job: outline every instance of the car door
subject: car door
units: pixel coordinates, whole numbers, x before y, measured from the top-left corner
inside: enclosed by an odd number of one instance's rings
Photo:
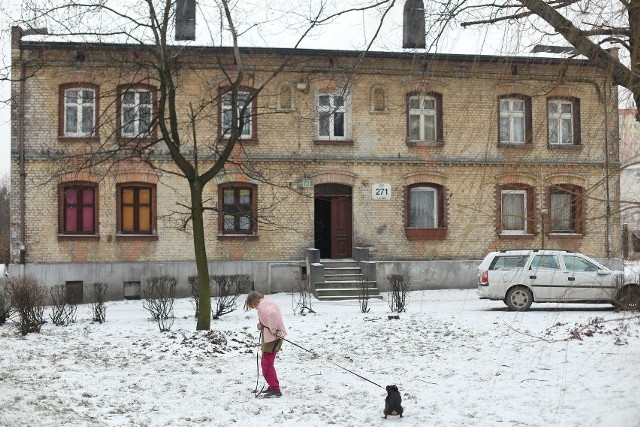
[[[562,255],[564,266],[563,274],[566,276],[567,295],[567,300],[580,301],[590,301],[602,294],[606,280],[605,276],[598,274],[599,267],[585,259],[576,255],[570,254]]]
[[[536,254],[532,259],[527,272],[529,286],[532,288],[535,301],[560,301],[564,299],[565,285],[565,281],[560,269],[560,263],[558,257],[553,254]]]

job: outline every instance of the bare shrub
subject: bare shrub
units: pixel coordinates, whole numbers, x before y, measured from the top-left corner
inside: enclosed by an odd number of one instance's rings
[[[69,297],[65,284],[58,284],[60,285],[55,285],[50,288],[50,294],[52,303],[51,306],[52,312],[49,317],[56,326],[65,326],[76,321],[77,306]]]
[[[105,283],[95,282],[97,283],[93,283],[93,303],[92,301],[93,322],[105,323],[106,319],[106,308],[105,303],[106,291],[109,286]]]
[[[220,275],[216,276],[210,276],[216,291],[216,308],[212,318],[217,319],[221,316],[233,312],[237,307],[237,300],[241,294],[245,293],[252,288],[253,283],[251,277],[248,275]]]
[[[151,313],[152,317],[157,322],[161,332],[169,331],[173,325],[174,319],[173,307],[175,299],[176,278],[167,276],[149,278],[146,281],[146,288],[144,292],[145,301],[142,306]]]
[[[46,291],[44,286],[35,277],[28,275],[23,276],[7,278],[7,295],[11,306],[18,316],[18,328],[23,336],[29,333],[36,333],[40,332],[41,327],[44,322],[43,316],[46,299]]]
[[[392,312],[400,313],[406,311],[406,298],[410,288],[410,282],[407,276],[400,274],[394,274],[387,276],[387,283],[388,281],[390,295],[389,300],[389,306]]]
[[[369,283],[364,279],[360,279],[358,284],[359,292],[358,298],[360,305],[360,309],[362,313],[367,313],[371,310],[368,306],[370,296],[370,292]]]
[[[311,306],[312,297],[312,293],[309,288],[309,284],[307,279],[303,277],[301,273],[297,273],[297,289],[292,293],[293,301],[294,314],[298,313],[302,315],[306,315],[306,312],[311,313],[315,313]]]
[[[194,306],[195,310],[195,318],[198,318],[199,312],[199,307],[200,295],[199,288],[197,280],[198,280],[197,276],[189,276],[188,281],[192,298],[192,302]]]

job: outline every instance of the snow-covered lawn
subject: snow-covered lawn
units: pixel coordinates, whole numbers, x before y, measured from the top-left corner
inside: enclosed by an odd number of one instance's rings
[[[316,354],[286,343],[276,362],[284,396],[267,400],[253,397],[257,379],[255,311],[245,313],[241,309],[212,322],[213,332],[195,332],[192,303],[188,298],[176,301],[173,330],[161,334],[140,301],[108,302],[105,324],[91,324],[90,306],[79,306],[76,324],[59,328],[48,322],[39,333],[21,337],[10,322],[0,328],[0,426],[228,426],[232,425],[339,426],[637,426],[640,422],[640,321],[637,313],[619,313],[607,305],[534,305],[528,313],[509,312],[501,302],[480,301],[473,290],[413,291],[408,297],[408,310],[397,320],[388,320],[389,308],[386,301],[370,301],[370,313],[362,314],[358,302],[311,302],[315,314],[294,315],[295,297],[284,293],[270,296],[280,304],[289,329],[288,339]],[[397,384],[402,394],[406,417],[382,419],[386,384]],[[366,381],[342,369],[349,369],[371,381]],[[260,376],[259,389],[265,384]]]

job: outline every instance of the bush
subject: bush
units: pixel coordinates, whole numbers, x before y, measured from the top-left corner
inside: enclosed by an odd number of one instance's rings
[[[0,285],[0,325],[2,325],[8,320],[11,315],[11,307],[9,299],[6,292],[6,285]]]
[[[390,294],[389,301],[389,306],[392,312],[402,313],[406,311],[406,297],[410,288],[409,278],[400,274],[395,274],[387,276],[387,281],[389,285],[389,290]]]
[[[151,314],[153,319],[157,321],[161,332],[170,330],[174,321],[173,305],[175,300],[176,279],[168,276],[163,276],[146,279],[146,288],[144,292],[145,298],[143,305]]]
[[[64,326],[76,321],[77,305],[71,302],[71,298],[67,292],[66,285],[60,284],[61,285],[56,285],[50,288],[50,292],[52,303],[52,312],[50,316],[53,323],[57,326]]]
[[[253,283],[251,277],[248,275],[221,275],[217,276],[211,276],[211,280],[215,285],[217,295],[216,302],[216,308],[212,318],[217,319],[221,316],[233,312],[237,307],[237,300],[241,294],[245,293],[253,287]]]
[[[94,299],[92,303],[93,321],[94,322],[104,323],[106,320],[106,312],[105,301],[106,291],[109,286],[105,283],[98,282],[93,284],[94,294]]]
[[[18,316],[18,328],[23,336],[29,333],[36,333],[40,332],[41,326],[44,322],[43,316],[46,299],[46,294],[45,287],[35,277],[28,275],[23,276],[7,278],[7,295],[11,306]]]

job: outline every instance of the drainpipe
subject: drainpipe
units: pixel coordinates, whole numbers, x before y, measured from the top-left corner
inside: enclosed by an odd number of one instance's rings
[[[603,90],[604,104],[603,102],[605,122],[604,121],[605,139],[605,187],[606,209],[605,250],[608,259],[611,259],[611,244],[610,239],[611,235],[610,230],[611,224],[610,215],[611,217],[610,194],[610,185],[609,181],[610,177],[609,158],[610,140],[608,122],[609,115],[608,106],[608,93],[607,78],[605,77]]]
[[[18,127],[19,161],[20,196],[19,205],[20,234],[19,255],[19,264],[26,264],[26,226],[25,222],[26,214],[26,177],[25,154],[25,100],[26,84],[25,80],[26,70],[26,63],[23,57],[23,52],[20,45],[21,44],[22,30],[18,29],[18,34],[11,34],[18,39],[13,41],[13,48],[19,49],[20,72],[19,81],[19,96]]]

